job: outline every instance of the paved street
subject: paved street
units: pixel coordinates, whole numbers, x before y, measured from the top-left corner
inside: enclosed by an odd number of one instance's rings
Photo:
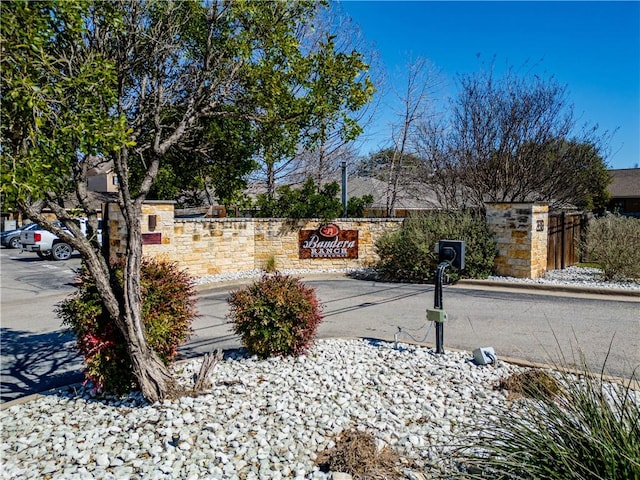
[[[640,363],[640,297],[620,297],[541,292],[537,291],[464,286],[452,286],[444,288],[443,303],[450,317],[444,328],[444,348],[472,349],[492,345],[498,355],[543,362],[556,357],[560,348],[570,361],[574,347],[581,346],[592,368],[600,368],[611,345],[606,371],[610,374],[628,376]],[[0,253],[2,295],[0,309],[2,325],[1,356],[1,399],[5,401],[81,379],[81,360],[72,348],[73,339],[65,335],[54,313],[54,305],[72,292],[75,272],[80,263],[78,257],[66,262],[41,261],[35,255],[3,249]],[[313,275],[305,278],[305,282],[315,288],[324,309],[324,320],[319,329],[319,337],[369,337],[392,340],[399,327],[417,339],[433,344],[435,337],[433,328],[425,340],[428,327],[424,310],[433,305],[433,286],[351,280],[340,275]],[[232,333],[225,319],[228,310],[227,299],[230,290],[239,286],[216,285],[201,290],[199,304],[200,317],[194,322],[194,336],[180,351],[183,359],[216,349],[240,348],[240,342]]]
[[[634,367],[640,365],[640,297],[615,297],[604,295],[553,293],[520,289],[479,288],[459,285],[444,287],[443,304],[450,318],[444,327],[444,347],[470,350],[491,345],[498,355],[545,363],[558,359],[560,351],[570,363],[579,348],[584,352],[590,367],[600,370],[609,351],[605,372],[612,375],[630,376]],[[324,306],[324,320],[319,329],[320,338],[343,337],[369,337],[393,341],[399,326],[416,339],[433,345],[435,341],[434,329],[424,338],[429,326],[426,321],[425,309],[433,306],[433,285],[400,284],[360,281],[335,276],[326,279],[309,276],[304,281],[315,289]],[[195,323],[196,334],[184,351],[187,355],[200,354],[216,348],[231,348],[240,346],[224,320],[227,310],[228,286],[201,292],[200,309],[202,316]],[[399,340],[411,338],[402,334]]]

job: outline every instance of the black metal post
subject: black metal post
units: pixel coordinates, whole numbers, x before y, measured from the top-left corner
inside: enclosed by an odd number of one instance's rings
[[[343,160],[341,164],[342,172],[342,197],[343,213],[343,217],[346,218],[347,216],[347,162]]]
[[[439,309],[443,309],[442,290],[442,284],[445,270],[449,266],[449,262],[442,262],[437,267],[435,279],[434,302],[434,308]],[[443,328],[444,324],[440,322],[436,322],[435,328],[436,336],[436,354],[444,354],[443,335]]]

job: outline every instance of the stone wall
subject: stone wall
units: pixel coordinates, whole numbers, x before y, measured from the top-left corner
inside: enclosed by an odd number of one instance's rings
[[[302,269],[355,268],[368,266],[376,262],[375,242],[385,233],[402,227],[402,219],[394,218],[338,219],[332,222],[342,230],[358,230],[358,258],[300,258],[299,243],[299,230],[316,230],[323,222],[316,220],[211,218],[174,218],[174,203],[165,201],[148,201],[142,207],[143,254],[153,256],[161,256],[177,262],[195,276],[261,269],[271,262],[278,269]],[[523,203],[488,203],[487,208],[487,222],[497,241],[498,253],[495,263],[497,274],[522,278],[536,278],[545,274],[547,262],[548,208],[547,204]],[[127,228],[116,203],[106,205],[106,226],[111,258],[125,253],[124,237]]]
[[[498,249],[498,255],[495,261],[496,272],[501,275],[523,278],[538,278],[546,273],[547,259],[548,217],[548,205],[535,203],[487,203],[486,208],[487,223],[490,229],[494,233]]]
[[[370,265],[376,261],[375,242],[385,233],[401,227],[403,219],[339,219],[332,222],[342,230],[358,230],[358,258],[318,258],[300,259],[298,234],[301,229],[316,230],[323,222],[316,220],[205,218],[174,218],[174,206],[172,202],[149,201],[144,204],[142,222],[143,254],[153,256],[160,256],[177,262],[195,276],[260,269],[264,269],[268,262],[274,262],[277,269],[302,269],[357,268]],[[107,222],[111,258],[124,254],[124,236],[126,229],[123,218],[116,204],[109,204]],[[149,221],[151,215],[156,215],[154,228],[149,227],[154,223]]]

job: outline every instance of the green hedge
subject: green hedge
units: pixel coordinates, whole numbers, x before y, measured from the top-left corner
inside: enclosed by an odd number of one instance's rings
[[[438,264],[438,257],[435,251],[435,246],[441,239],[460,240],[466,241],[465,269],[460,272],[450,271],[452,279],[467,278],[485,278],[493,273],[494,260],[497,253],[496,245],[492,234],[488,229],[484,215],[467,211],[441,211],[414,217],[407,218],[401,229],[381,237],[376,244],[377,253],[380,258],[375,267],[379,275],[384,279],[396,281],[423,282],[433,282],[435,268]]]

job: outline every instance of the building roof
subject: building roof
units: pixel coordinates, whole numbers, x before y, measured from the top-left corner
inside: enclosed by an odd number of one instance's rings
[[[95,176],[110,173],[114,168],[113,161],[102,157],[92,156],[88,156],[87,160],[89,167],[87,171],[87,177]]]
[[[395,208],[400,209],[414,210],[438,208],[440,205],[434,193],[428,186],[416,182],[415,184],[398,186]],[[349,198],[354,197],[361,197],[368,194],[373,195],[374,201],[370,208],[378,209],[382,209],[386,208],[387,194],[387,183],[378,179],[371,177],[363,177],[349,176],[347,182],[347,195]],[[252,198],[262,193],[266,193],[266,183],[262,182],[253,182],[245,190],[245,194]],[[292,187],[297,188],[302,185],[293,183]],[[341,187],[337,198],[341,197]],[[337,182],[341,185],[341,180],[338,178]]]
[[[612,182],[608,188],[612,198],[640,198],[640,168],[633,168],[631,169],[626,169],[608,170],[612,178]]]
[[[439,203],[434,193],[425,184],[417,184],[398,186],[395,209],[426,209],[439,207]],[[386,208],[388,184],[376,178],[366,177],[349,177],[347,184],[348,197],[361,197],[368,194],[373,195],[374,201],[371,208]]]

